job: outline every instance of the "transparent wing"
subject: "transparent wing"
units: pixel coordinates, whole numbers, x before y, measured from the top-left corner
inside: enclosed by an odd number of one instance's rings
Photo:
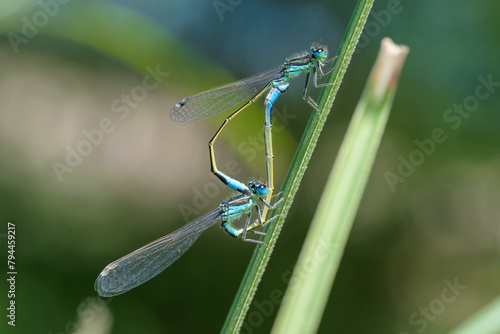
[[[109,297],[121,294],[130,290],[138,286],[152,278],[167,268],[186,252],[201,234],[205,230],[219,220],[221,210],[218,208],[188,223],[182,227],[167,235],[152,242],[117,260],[108,265],[100,274],[95,282],[95,290],[102,296]]]
[[[265,89],[271,81],[280,77],[283,66],[279,66],[260,74],[235,82],[206,91],[197,94],[184,99],[173,107],[170,114],[171,119],[178,124],[194,123],[212,117],[247,101],[259,92]]]

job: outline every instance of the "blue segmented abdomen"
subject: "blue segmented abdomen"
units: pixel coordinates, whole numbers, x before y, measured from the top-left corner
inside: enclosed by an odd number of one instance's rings
[[[230,223],[226,222],[225,222],[221,224],[221,228],[225,230],[230,236],[235,237],[235,238],[240,236],[242,234],[242,230],[240,229],[235,229]]]
[[[241,193],[243,193],[248,190],[248,187],[244,184],[232,178],[221,172],[217,172],[216,176],[220,178],[223,183],[230,187],[232,189]]]
[[[287,81],[275,87],[272,87],[268,93],[265,100],[265,105],[266,119],[265,125],[270,126],[272,121],[272,119],[271,115],[273,106],[275,102],[281,94],[285,92],[289,89],[290,85]]]

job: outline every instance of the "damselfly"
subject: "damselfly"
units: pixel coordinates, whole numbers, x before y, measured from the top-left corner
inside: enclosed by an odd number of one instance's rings
[[[331,72],[333,68],[323,71],[322,67],[332,62],[336,57],[327,60],[327,47],[320,45],[313,45],[310,51],[297,54],[287,59],[284,64],[257,75],[200,93],[184,99],[174,106],[170,114],[171,119],[178,124],[192,123],[209,118],[243,103],[245,103],[229,116],[225,120],[218,130],[209,142],[209,150],[211,171],[225,184],[238,191],[238,184],[232,184],[233,180],[217,169],[213,148],[213,145],[223,129],[235,116],[258,99],[265,92],[269,90],[265,100],[264,127],[264,134],[267,182],[269,189],[266,199],[268,202],[272,196],[274,188],[272,135],[272,108],[277,98],[289,88],[289,79],[306,72],[305,86],[303,92],[303,99],[318,112],[320,112],[317,104],[307,93],[307,88],[311,76],[314,87],[321,87],[335,84],[331,83],[317,84],[318,79]],[[263,212],[267,212],[266,207]]]
[[[220,221],[223,229],[233,237],[241,236],[243,240],[259,243],[263,241],[247,238],[246,236],[247,230],[263,236],[263,232],[251,231],[250,224],[252,208],[256,208],[258,225],[263,226],[276,218],[276,216],[265,222],[261,221],[261,210],[257,203],[260,199],[269,210],[275,208],[284,198],[277,201],[273,206],[262,198],[267,194],[268,188],[264,183],[257,181],[250,181],[247,186],[240,190],[241,194],[221,203],[219,207],[200,217],[190,222],[173,232],[144,246],[106,266],[95,281],[95,289],[101,296],[108,297],[124,293],[142,284],[155,276],[167,268],[186,252],[202,233],[209,227]],[[233,222],[245,214],[247,215],[244,227],[240,228],[233,227]]]

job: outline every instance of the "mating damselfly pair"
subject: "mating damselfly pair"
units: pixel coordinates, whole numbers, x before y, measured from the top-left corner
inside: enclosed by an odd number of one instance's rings
[[[333,67],[323,72],[322,67],[332,62],[336,57],[327,60],[327,48],[320,45],[313,45],[310,51],[287,58],[284,64],[257,75],[203,92],[184,99],[173,107],[170,114],[171,118],[175,123],[182,124],[192,123],[204,120],[241,105],[238,109],[227,117],[208,144],[211,170],[222,182],[241,194],[221,203],[219,207],[185,225],[173,232],[109,264],[100,274],[95,283],[95,289],[102,296],[114,296],[127,292],[157,275],[168,267],[184,254],[205,229],[220,221],[223,229],[233,237],[240,237],[244,240],[259,243],[264,242],[246,237],[247,232],[252,232],[262,236],[264,233],[253,230],[275,220],[276,216],[266,220],[267,210],[275,208],[284,198],[271,205],[274,187],[272,133],[272,110],[274,104],[281,94],[290,88],[289,80],[303,73],[307,74],[302,98],[319,113],[318,104],[306,93],[311,77],[314,87],[333,85],[335,83],[326,83],[318,84],[317,80],[332,71]],[[213,146],[222,131],[233,118],[263,95],[267,91],[264,106],[264,134],[267,183],[252,180],[246,185],[228,176],[217,169]],[[246,222],[242,228],[235,228],[232,222],[246,214]],[[257,220],[251,223],[251,212],[254,207],[257,213]],[[258,204],[259,200],[264,204],[262,211]]]

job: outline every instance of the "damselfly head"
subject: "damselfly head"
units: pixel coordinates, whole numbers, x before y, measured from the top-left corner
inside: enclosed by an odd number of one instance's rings
[[[311,52],[314,58],[320,60],[326,57],[328,52],[326,46],[320,45],[313,45],[311,48]]]
[[[267,194],[268,190],[268,186],[262,182],[253,180],[248,183],[248,187],[253,193],[258,195],[260,197],[264,196]]]

